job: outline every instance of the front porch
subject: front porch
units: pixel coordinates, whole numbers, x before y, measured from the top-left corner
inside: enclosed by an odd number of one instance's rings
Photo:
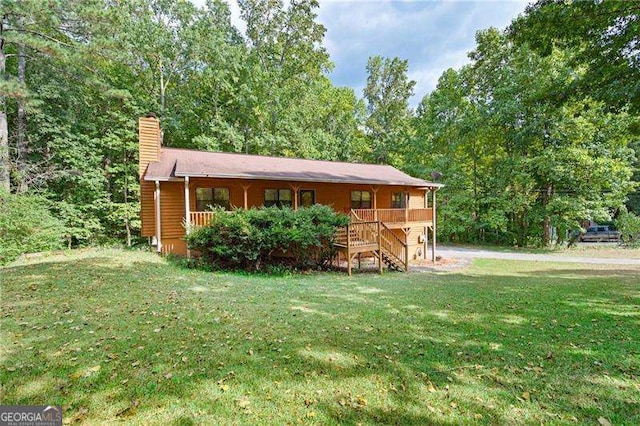
[[[433,224],[433,208],[421,208],[419,209],[353,209],[349,212],[352,222],[375,222],[379,221],[383,223],[390,229],[404,229],[419,226],[426,226],[431,227]],[[187,223],[192,227],[205,226],[209,224],[215,215],[214,211],[190,211]]]
[[[431,236],[431,258],[434,263],[436,258],[435,221],[433,215],[433,208],[407,208],[403,209],[351,209],[349,213],[352,222],[345,227],[338,230],[334,244],[338,251],[338,262],[341,253],[347,262],[347,268],[350,276],[353,261],[363,255],[375,257],[381,272],[383,263],[390,268],[405,272],[409,270],[413,248],[413,259],[417,260],[421,254],[426,259],[429,236]],[[187,223],[187,228],[206,226],[212,221],[216,213],[212,211],[190,211]]]

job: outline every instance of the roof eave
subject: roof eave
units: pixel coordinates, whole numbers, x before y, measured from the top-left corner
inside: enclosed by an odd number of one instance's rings
[[[219,173],[211,174],[185,173],[176,172],[175,177],[206,178],[233,179],[262,180],[288,181],[301,182],[334,183],[363,184],[368,185],[410,186],[415,187],[424,187],[424,188],[432,186],[431,184],[425,182],[417,183],[390,181],[363,180],[333,179],[324,179],[302,178],[292,176],[286,177],[269,175],[259,176],[244,174],[223,174]],[[442,185],[438,184],[433,184],[436,185]]]

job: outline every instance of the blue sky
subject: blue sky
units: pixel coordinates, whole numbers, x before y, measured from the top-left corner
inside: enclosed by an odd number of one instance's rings
[[[325,44],[335,65],[331,78],[334,84],[352,87],[360,97],[367,78],[365,67],[369,56],[379,55],[409,60],[409,77],[416,81],[415,94],[411,101],[412,106],[416,106],[425,95],[434,89],[441,74],[448,68],[459,68],[468,62],[467,53],[475,47],[475,32],[492,26],[503,29],[526,7],[527,1],[397,1],[353,1],[320,0],[319,20],[327,28]]]
[[[441,74],[448,68],[458,68],[468,62],[467,53],[475,47],[475,31],[493,26],[503,30],[516,16],[524,11],[527,2],[520,0],[480,0],[470,1],[452,0],[446,1],[424,0],[319,0],[318,20],[326,27],[325,43],[335,67],[330,76],[335,85],[352,87],[360,98],[366,82],[366,63],[370,56],[398,57],[409,61],[409,77],[416,81],[415,94],[410,103],[414,107],[419,103],[423,96],[434,89]],[[244,32],[244,26],[239,16],[236,0],[226,0],[230,5],[233,23]],[[200,5],[205,0],[191,0]]]

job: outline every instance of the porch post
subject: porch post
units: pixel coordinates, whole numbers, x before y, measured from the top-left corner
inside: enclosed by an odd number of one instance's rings
[[[409,222],[409,214],[408,216],[409,209],[409,205],[410,195],[408,190],[405,186],[405,193],[404,191],[405,201],[405,224],[408,224]]]
[[[437,190],[435,188],[432,192],[432,208],[433,212],[432,217],[432,262],[436,263],[436,194]]]
[[[190,198],[189,185],[190,181],[189,180],[189,176],[185,176],[184,184],[185,212],[185,230],[187,237],[190,233],[191,228],[190,207]],[[187,243],[187,258],[189,259],[191,258],[191,254]]]
[[[290,186],[293,192],[293,209],[296,210],[298,209],[298,202],[299,204],[298,198],[298,194],[300,187],[301,186],[297,185],[290,184]]]
[[[427,257],[428,241],[428,226],[426,222],[425,221],[424,234],[424,242],[423,244],[424,246],[423,250],[424,256],[425,261]],[[428,196],[430,191],[429,190],[425,190],[424,201],[424,208],[428,210]]]
[[[247,210],[248,208],[248,190],[250,186],[251,185],[241,185],[243,189],[243,209]]]
[[[156,216],[156,236],[157,252],[160,253],[162,248],[161,241],[161,215],[160,192],[160,183],[157,179],[155,182],[155,192],[154,192]]]
[[[372,186],[371,188],[373,195],[373,202],[372,206],[374,211],[374,220],[376,221],[378,220],[377,207],[377,193],[379,189],[379,187],[377,186]]]
[[[191,227],[190,208],[190,195],[189,186],[190,182],[188,176],[185,176],[184,185],[185,210],[185,220],[186,234],[189,235]]]

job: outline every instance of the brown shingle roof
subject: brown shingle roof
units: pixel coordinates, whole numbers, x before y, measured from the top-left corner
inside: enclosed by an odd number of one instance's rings
[[[166,180],[188,176],[193,177],[235,178],[265,180],[366,184],[399,185],[419,187],[438,187],[443,185],[414,178],[390,166],[300,159],[262,156],[168,148],[162,148],[160,160],[149,164],[145,174],[145,180]]]

